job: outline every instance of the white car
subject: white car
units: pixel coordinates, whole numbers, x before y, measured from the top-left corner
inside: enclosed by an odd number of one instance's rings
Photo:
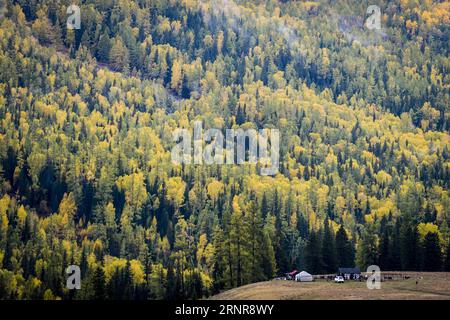
[[[337,283],[344,283],[344,278],[341,276],[337,276],[334,278],[334,282]]]

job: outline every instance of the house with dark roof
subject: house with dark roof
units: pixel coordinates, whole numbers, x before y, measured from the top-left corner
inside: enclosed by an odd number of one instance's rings
[[[338,268],[338,273],[337,275],[343,276],[345,280],[359,280],[361,276],[361,274],[360,269],[357,267],[353,267],[355,268]]]

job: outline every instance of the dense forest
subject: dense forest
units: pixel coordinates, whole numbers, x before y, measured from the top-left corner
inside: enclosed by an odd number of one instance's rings
[[[197,299],[240,285],[269,279],[298,267],[314,274],[334,273],[338,267],[379,265],[382,270],[450,271],[450,44],[450,2],[406,0],[376,1],[381,9],[381,31],[364,28],[368,1],[110,0],[0,0],[0,299]],[[280,129],[280,172],[273,176],[260,176],[257,165],[178,165],[171,162],[172,132],[178,128],[192,129],[195,121],[201,121],[204,128]],[[67,266],[80,265],[82,278],[81,290],[66,289]],[[68,29],[66,8],[73,3],[81,7],[81,29]]]

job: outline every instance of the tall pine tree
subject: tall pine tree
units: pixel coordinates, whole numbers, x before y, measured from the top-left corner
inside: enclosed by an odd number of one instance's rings
[[[324,227],[322,245],[322,254],[325,271],[327,273],[334,273],[337,269],[337,262],[335,242],[335,238],[332,230],[329,224],[328,218],[324,223]]]
[[[346,232],[342,224],[336,234],[336,243],[337,263],[338,267],[353,267],[355,262],[355,251],[353,243],[349,240]]]
[[[423,245],[424,249],[424,271],[440,271],[442,267],[442,257],[438,234],[433,232],[430,232],[426,234]]]

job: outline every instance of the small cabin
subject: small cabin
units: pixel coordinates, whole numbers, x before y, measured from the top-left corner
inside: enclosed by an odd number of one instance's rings
[[[345,280],[359,280],[361,276],[361,274],[360,269],[357,267],[353,268],[338,268],[338,272],[337,275],[344,277]]]

